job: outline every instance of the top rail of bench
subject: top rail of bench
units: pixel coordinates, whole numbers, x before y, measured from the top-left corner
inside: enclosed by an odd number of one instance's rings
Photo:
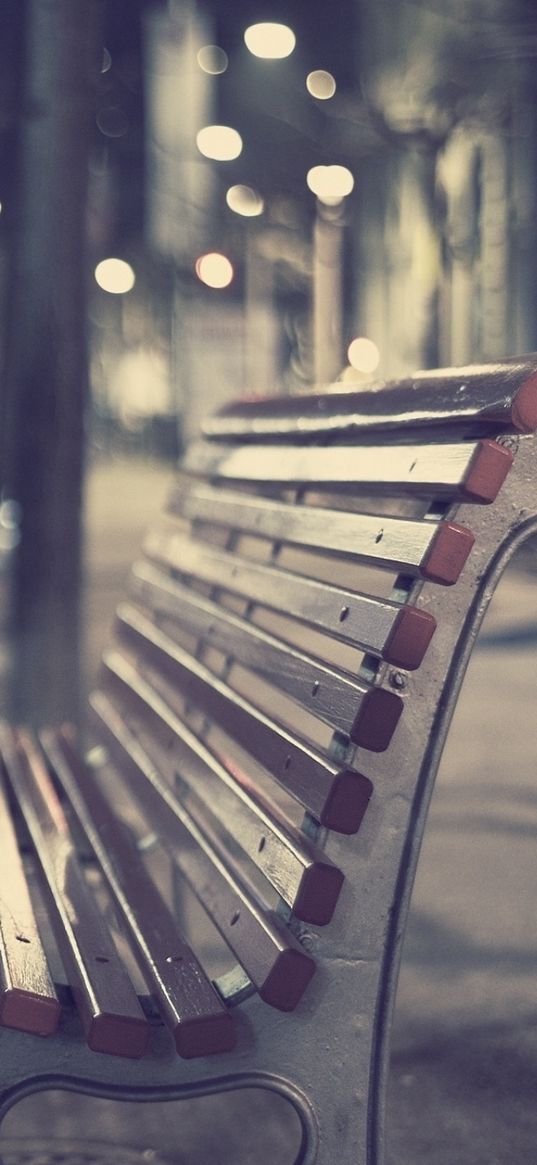
[[[361,431],[365,434],[388,430],[394,435],[401,435],[415,427],[442,427],[446,430],[462,428],[476,436],[485,435],[501,426],[525,433],[537,430],[537,355],[534,354],[492,365],[480,365],[415,373],[412,377],[392,382],[378,381],[350,392],[337,383],[324,392],[288,397],[243,399],[226,406],[203,426],[207,437],[223,439],[237,437],[244,439],[294,437]]]

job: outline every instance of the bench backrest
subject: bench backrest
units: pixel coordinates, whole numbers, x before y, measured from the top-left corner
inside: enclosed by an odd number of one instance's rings
[[[188,451],[167,512],[148,534],[144,556],[133,568],[129,596],[118,610],[116,643],[104,658],[102,683],[91,699],[92,725],[122,783],[110,803],[107,786],[76,754],[69,732],[44,734],[45,752],[100,863],[150,986],[185,1058],[217,1056],[234,1045],[251,1071],[245,1034],[255,994],[267,1012],[297,1010],[298,1027],[277,1025],[280,1055],[297,1042],[304,1016],[312,1019],[317,1031],[297,1056],[304,1069],[319,1042],[346,1026],[361,1033],[359,1047],[341,1046],[338,1075],[361,1079],[362,1106],[348,1155],[379,1137],[379,1099],[400,939],[430,789],[467,655],[499,570],[518,539],[536,527],[537,495],[527,467],[535,465],[532,431],[537,427],[537,361],[528,359],[492,368],[419,375],[410,381],[351,392],[238,402],[207,423],[204,437]],[[118,822],[117,810],[141,843],[158,834],[180,877],[201,903],[237,963],[212,982],[148,878],[131,832]],[[42,762],[22,736],[15,757],[4,739],[4,760],[23,802],[25,780],[36,783]],[[136,1015],[115,1050],[138,1056],[143,1044]],[[125,1026],[118,1017],[102,1037],[103,1051]],[[47,823],[34,833],[45,870]],[[55,820],[65,848],[65,823]],[[271,1020],[258,1021],[268,1036]]]

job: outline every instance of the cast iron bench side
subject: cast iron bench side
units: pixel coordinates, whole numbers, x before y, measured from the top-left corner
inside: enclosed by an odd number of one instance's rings
[[[35,1087],[60,1086],[128,1098],[190,1095],[247,1084],[275,1088],[295,1104],[305,1134],[299,1161],[380,1162],[387,1048],[400,945],[426,810],[443,743],[472,643],[501,571],[515,548],[536,529],[535,446],[529,431],[537,425],[536,362],[527,359],[501,367],[425,375],[384,389],[237,404],[209,423],[205,440],[191,447],[167,514],[148,535],[145,557],[133,569],[130,594],[119,610],[116,643],[105,656],[101,686],[91,699],[91,724],[147,824],[162,840],[180,875],[205,905],[239,964],[211,984],[144,868],[128,816],[110,805],[107,770],[82,759],[68,730],[46,731],[39,749],[28,733],[3,728],[0,742],[5,771],[24,817],[44,883],[54,932],[92,1052],[76,1035],[80,1022],[69,1007],[60,1010],[34,928],[29,943],[9,904],[2,914],[4,993],[0,1022],[58,1034],[41,1040],[4,1028],[4,1108]],[[152,1001],[114,987],[115,952],[104,945],[75,841],[71,817],[91,844],[142,967]],[[60,784],[71,808],[65,812],[54,785]],[[29,893],[21,891],[27,925]],[[16,854],[7,812],[9,850]]]

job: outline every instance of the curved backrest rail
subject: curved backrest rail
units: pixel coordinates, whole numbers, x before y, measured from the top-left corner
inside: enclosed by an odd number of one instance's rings
[[[145,549],[150,559],[175,572],[227,590],[271,609],[285,610],[286,614],[343,642],[355,645],[394,664],[412,669],[419,666],[434,632],[435,622],[429,614],[387,599],[379,599],[315,580],[241,557],[188,538],[174,530],[160,527],[151,531],[146,540]],[[138,577],[140,568],[135,564],[134,577]]]
[[[339,391],[336,383],[329,393],[302,394],[293,397],[261,398],[232,402],[203,425],[207,437],[249,439],[293,434],[298,440],[314,433],[351,432],[355,435],[361,432],[395,430],[399,433],[417,428],[444,426],[447,432],[455,428],[480,434],[509,427],[523,433],[536,431],[537,427],[537,359],[534,354],[497,363],[418,372],[406,379],[390,382],[374,382],[355,391]]]
[[[430,804],[443,751],[476,639],[503,572],[516,551],[531,537],[537,536],[537,476],[535,472],[535,441],[519,454],[521,462],[518,485],[503,498],[491,529],[487,529],[486,514],[480,516],[476,530],[479,558],[471,575],[464,580],[461,594],[450,593],[446,601],[441,633],[442,647],[437,666],[425,665],[419,677],[409,677],[409,699],[422,703],[422,738],[415,740],[402,761],[398,792],[405,788],[412,790],[412,806],[393,879],[391,911],[383,946],[372,1046],[366,1165],[379,1165],[384,1161],[386,1116],[391,1026],[396,1000],[398,974],[401,957],[401,937],[405,927]],[[427,587],[422,600],[435,606],[439,601]]]
[[[306,837],[286,820],[278,807],[252,785],[241,784],[239,770],[232,775],[201,741],[187,727],[157,693],[125,662],[122,668],[123,683],[119,691],[121,702],[119,708],[102,692],[93,693],[90,703],[98,732],[113,755],[119,749],[122,764],[128,766],[129,749],[125,743],[125,734],[132,730],[128,726],[133,715],[155,738],[163,727],[171,731],[175,744],[180,746],[178,754],[171,755],[174,768],[181,781],[181,797],[187,808],[194,797],[234,839],[249,860],[255,863],[263,875],[299,918],[317,925],[325,925],[332,917],[343,880],[340,870]]]

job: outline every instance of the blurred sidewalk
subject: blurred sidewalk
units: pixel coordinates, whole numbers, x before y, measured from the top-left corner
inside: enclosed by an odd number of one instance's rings
[[[537,1160],[537,860],[537,790],[534,759],[537,754],[536,556],[526,551],[522,567],[512,566],[499,588],[469,670],[434,796],[412,905],[396,1017],[389,1117],[389,1165],[530,1165]],[[249,1165],[292,1160],[297,1134],[294,1115],[271,1095],[258,1092],[247,1098],[232,1094],[176,1104],[126,1105],[58,1093],[28,1098],[6,1120],[4,1135],[80,1135],[137,1145],[164,1153],[176,1165]],[[174,471],[136,458],[96,461],[90,473],[87,497],[86,687],[91,685],[127,575],[147,524],[160,509]]]
[[[125,595],[127,577],[134,558],[139,553],[145,531],[161,509],[174,476],[174,466],[132,455],[96,458],[89,470],[86,489],[85,526],[85,591],[83,603],[83,618],[85,657],[85,689],[95,681],[102,651],[110,641],[110,630],[117,604]]]

